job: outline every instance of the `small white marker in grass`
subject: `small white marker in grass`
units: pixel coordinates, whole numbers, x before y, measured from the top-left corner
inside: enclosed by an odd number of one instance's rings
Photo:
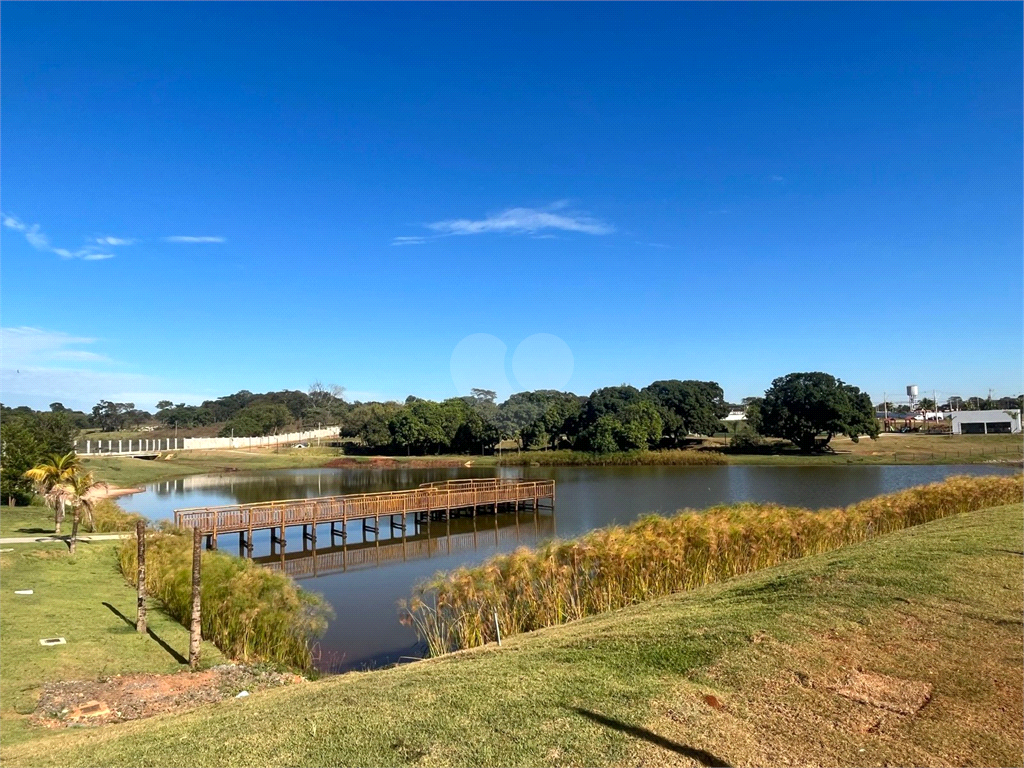
[[[63,645],[67,643],[64,637],[56,637],[54,638],[48,638],[40,639],[40,645],[45,646]]]
[[[15,589],[14,594],[19,595],[33,595],[34,591],[30,589],[27,590],[16,590]]]

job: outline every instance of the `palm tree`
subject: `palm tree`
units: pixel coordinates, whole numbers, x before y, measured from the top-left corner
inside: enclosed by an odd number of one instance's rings
[[[34,482],[37,490],[44,497],[55,513],[55,534],[59,535],[61,531],[61,524],[65,516],[66,498],[59,493],[54,497],[51,493],[57,485],[70,481],[81,469],[81,461],[73,451],[62,456],[58,454],[52,454],[44,461],[24,473],[24,477]]]
[[[73,514],[72,530],[69,545],[69,553],[73,555],[76,550],[78,531],[83,514],[89,525],[93,526],[93,519],[92,515],[94,504],[102,495],[103,484],[96,483],[93,474],[89,473],[77,473],[67,480],[54,486],[47,495],[56,503],[71,505]]]

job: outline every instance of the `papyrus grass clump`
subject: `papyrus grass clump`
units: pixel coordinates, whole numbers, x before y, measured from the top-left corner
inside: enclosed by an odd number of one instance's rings
[[[476,568],[464,568],[439,576],[418,586],[403,613],[404,620],[413,623],[433,654],[477,646],[496,640],[495,615],[503,637],[555,625],[682,590],[687,590],[796,558],[819,553],[954,514],[1022,501],[1024,478],[1020,476],[959,477],[874,498],[842,508],[814,510],[779,505],[747,503],[714,507],[702,512],[684,511],[670,517],[649,515],[632,524],[595,530],[576,540],[551,542],[537,549],[521,548],[510,554],[496,557]]]
[[[202,637],[211,641],[229,657],[240,660],[260,660],[308,670],[313,665],[315,640],[322,635],[333,612],[321,595],[300,589],[287,575],[265,569],[249,560],[214,551],[202,553]],[[192,533],[184,529],[170,528],[146,534],[146,591],[160,601],[169,614],[187,627],[191,619],[191,579]],[[134,536],[119,545],[118,556],[122,573],[134,586],[137,576],[137,543]]]

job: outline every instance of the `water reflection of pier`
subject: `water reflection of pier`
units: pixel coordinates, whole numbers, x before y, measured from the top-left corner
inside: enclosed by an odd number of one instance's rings
[[[399,538],[369,539],[365,530],[361,541],[350,545],[337,534],[332,537],[331,547],[323,549],[308,546],[310,539],[305,539],[303,550],[289,553],[283,548],[278,554],[254,558],[255,562],[273,570],[280,570],[297,579],[308,578],[362,568],[443,556],[484,547],[512,548],[520,544],[531,544],[555,536],[555,517],[553,509],[546,513],[517,510],[511,513],[491,514],[445,520],[417,519],[414,534]],[[492,526],[487,518],[493,518]]]

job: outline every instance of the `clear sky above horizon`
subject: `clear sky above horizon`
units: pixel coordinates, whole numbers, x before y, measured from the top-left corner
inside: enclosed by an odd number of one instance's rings
[[[1022,175],[1022,8],[1021,4],[483,4],[3,3],[0,31],[2,401],[9,405],[90,407],[102,397],[151,409],[159,399],[195,402],[240,390],[306,389],[314,379],[344,385],[351,399],[445,398],[477,385],[509,392],[546,385],[586,393],[598,387],[668,378],[716,380],[731,400],[762,393],[772,379],[792,371],[822,370],[892,400],[917,383],[923,396],[1018,395],[1023,388]]]

